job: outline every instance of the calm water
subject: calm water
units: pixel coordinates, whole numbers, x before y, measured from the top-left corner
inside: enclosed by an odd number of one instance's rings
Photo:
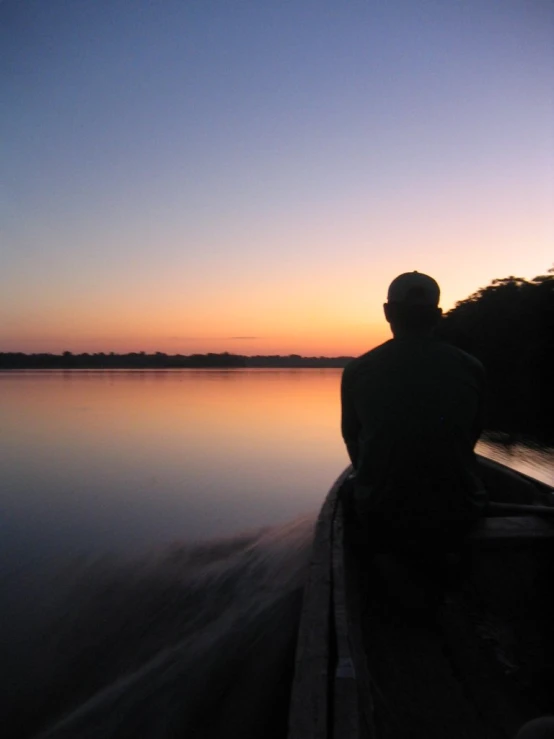
[[[2,420],[0,462],[3,472],[3,512],[11,538],[39,545],[97,551],[116,548],[142,549],[165,542],[204,539],[281,523],[318,508],[329,486],[347,462],[338,431],[338,373],[334,371],[255,371],[56,372],[0,374],[0,391]]]
[[[331,483],[347,462],[339,431],[339,370],[237,371],[0,373],[2,533],[0,540],[0,713],[8,736],[68,739],[75,737],[165,739],[178,735],[210,739],[241,734],[243,738],[286,735],[286,700],[278,713],[285,723],[261,727],[257,721],[273,714],[265,700],[276,695],[275,686],[290,684],[296,629],[315,516]],[[508,449],[488,444],[480,449],[512,466],[554,484],[554,453],[515,447]]]
[[[92,552],[111,550],[141,551],[153,545],[210,538],[280,524],[303,514],[316,512],[330,484],[348,462],[339,431],[339,370],[272,370],[186,371],[54,372],[0,373],[2,508],[5,547]],[[554,485],[554,453],[482,445],[480,450]]]

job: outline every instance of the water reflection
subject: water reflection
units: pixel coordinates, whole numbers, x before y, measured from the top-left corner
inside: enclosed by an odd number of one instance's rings
[[[13,536],[57,542],[71,548],[142,547],[150,543],[211,537],[284,521],[318,507],[330,483],[347,461],[338,433],[338,375],[336,371],[255,371],[99,372],[17,373],[0,375],[0,394],[4,423],[0,436],[5,485],[4,508]]]
[[[529,444],[519,443],[507,443],[486,437],[477,444],[477,451],[485,456],[501,463],[515,470],[546,483],[554,488],[554,448],[540,447]]]
[[[73,550],[140,549],[153,544],[218,536],[284,522],[300,514],[316,511],[332,481],[348,462],[339,431],[339,370],[182,370],[178,371],[34,372],[0,374],[0,408],[4,422],[0,431],[0,462],[3,472],[3,513],[7,535],[2,545],[26,550],[28,546]],[[552,484],[554,452],[511,447],[507,450],[486,441],[479,451]]]
[[[3,474],[0,611],[5,614],[0,672],[0,706],[8,735],[24,738],[51,724],[55,739],[77,736],[137,736],[160,736],[170,723],[184,735],[247,735],[247,719],[255,729],[261,712],[271,715],[267,697],[286,703],[286,694],[277,695],[275,685],[289,686],[301,593],[313,529],[313,518],[331,483],[347,462],[339,431],[339,370],[0,373],[0,464]],[[554,451],[503,447],[488,440],[478,450],[554,485]],[[75,551],[100,553],[111,548],[135,555],[74,558]],[[242,711],[233,690],[247,684]],[[187,542],[220,535],[229,537],[193,546]]]

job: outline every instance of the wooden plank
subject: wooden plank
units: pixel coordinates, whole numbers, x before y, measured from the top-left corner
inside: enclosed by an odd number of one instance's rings
[[[491,501],[499,503],[532,504],[554,505],[554,489],[547,484],[506,466],[496,461],[476,454],[477,458],[479,475],[487,490]]]
[[[554,506],[532,505],[525,505],[505,503],[489,503],[485,510],[486,517],[495,517],[524,516],[529,515],[547,518],[554,517]]]
[[[336,653],[333,678],[332,705],[333,736],[343,739],[359,739],[360,718],[358,710],[357,677],[349,636],[344,559],[344,525],[341,502],[339,499],[333,521],[332,558],[332,587],[333,625]]]
[[[329,725],[329,692],[331,603],[332,569],[332,526],[340,489],[350,472],[349,467],[339,477],[329,492],[317,521],[313,547],[304,594],[299,629],[289,717],[288,739],[326,739],[330,736]]]
[[[354,555],[354,551],[348,542],[349,533],[348,522],[343,520],[345,543],[343,550],[343,560],[347,610],[347,623],[348,637],[356,678],[357,699],[358,703],[357,712],[359,723],[359,733],[360,739],[374,739],[378,736],[375,725],[375,708],[372,682],[365,651],[363,632],[363,602],[364,596],[367,592],[367,582],[368,568],[360,568],[360,563]],[[344,506],[339,504],[337,515],[344,516]]]
[[[438,613],[438,619],[445,642],[444,650],[454,669],[465,694],[491,729],[495,727],[498,732],[503,731],[509,738],[514,737],[517,730],[524,722],[540,714],[540,710],[530,702],[504,673],[502,669],[503,665],[498,661],[499,645],[496,645],[497,655],[489,643],[478,636],[468,614],[469,605],[461,593],[451,594]]]
[[[517,517],[499,517],[483,519],[476,524],[468,538],[469,545],[473,548],[486,549],[539,547],[549,548],[554,546],[554,522],[537,517],[528,515]]]
[[[383,699],[378,683],[389,682],[386,701],[393,712],[407,710],[414,720],[418,714],[424,724],[429,720],[428,735],[444,736],[444,730],[455,731],[448,736],[478,738],[488,733],[451,672],[437,633],[419,624],[394,624],[374,613],[367,631],[370,665],[366,661],[363,648],[360,593],[352,598],[352,588],[360,580],[357,566],[345,565],[343,517],[339,499],[342,488],[351,471],[349,467],[339,477],[329,492],[318,519],[301,614],[290,706],[288,739],[354,739],[376,736],[372,709],[372,693],[377,690],[377,700]],[[535,515],[500,516],[483,519],[475,525],[468,542],[472,551],[552,547],[554,543],[554,524],[548,510],[542,519]],[[526,504],[539,502],[550,507],[552,488],[523,477],[524,496],[517,484],[507,498],[511,505],[492,506],[495,513],[519,514],[524,510],[513,503],[524,504],[526,513],[538,513],[539,509]],[[503,465],[488,462],[488,468],[499,484],[493,499],[502,501],[501,486]],[[390,737],[407,737],[414,728],[401,721],[405,726],[393,728]],[[382,735],[383,726],[378,726],[379,738],[387,739],[389,726]],[[424,727],[417,718],[414,736]],[[534,498],[533,487],[544,497]],[[373,675],[374,658],[380,666]],[[436,711],[438,702],[441,706],[440,717]],[[422,705],[430,700],[427,710]],[[357,691],[357,703],[352,699]],[[511,479],[519,474],[511,472]]]
[[[423,607],[400,603],[389,587],[389,572],[374,569],[372,591],[367,599],[364,623],[365,646],[375,700],[375,722],[379,739],[474,739],[508,738],[503,734],[492,734],[471,701],[467,699],[462,686],[445,652],[442,636],[434,621],[432,613]],[[394,566],[401,566],[401,562],[396,562]]]

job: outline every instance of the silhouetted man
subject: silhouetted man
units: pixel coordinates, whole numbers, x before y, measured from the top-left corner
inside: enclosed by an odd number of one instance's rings
[[[427,529],[431,531],[456,531],[479,516],[486,502],[486,495],[477,472],[474,446],[481,433],[484,396],[484,369],[479,361],[465,352],[433,338],[433,332],[442,314],[439,304],[440,291],[437,282],[427,275],[413,272],[400,275],[390,285],[384,311],[394,338],[350,362],[344,371],[342,379],[342,432],[356,475],[354,487],[354,506],[362,522],[372,522],[372,531],[389,538],[394,532]]]

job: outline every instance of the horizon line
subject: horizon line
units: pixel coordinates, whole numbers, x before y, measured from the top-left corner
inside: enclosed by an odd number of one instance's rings
[[[317,358],[333,359],[352,358],[355,355],[305,355],[296,353],[282,354],[241,354],[233,352],[224,351],[218,352],[194,352],[190,354],[174,353],[170,353],[159,351],[148,352],[144,351],[115,352],[113,351],[107,352],[103,351],[89,352],[74,352],[67,350],[60,352],[43,351],[41,352],[7,351],[0,350],[0,356],[7,355],[22,355],[28,357],[39,356],[64,357],[101,356],[115,357],[136,356],[156,357],[156,356],[179,357],[196,357],[219,356],[246,357],[257,358],[255,357],[270,358],[278,357],[283,359],[292,358],[310,359]]]

